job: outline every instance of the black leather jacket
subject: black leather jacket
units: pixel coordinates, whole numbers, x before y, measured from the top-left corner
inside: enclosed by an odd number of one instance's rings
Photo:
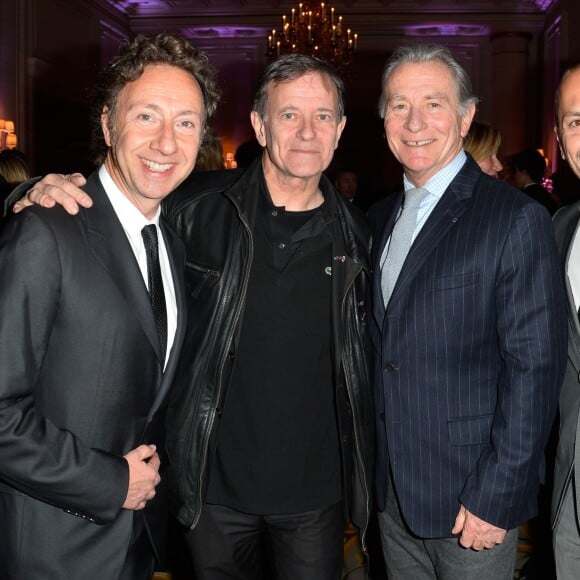
[[[186,289],[188,300],[188,326],[168,412],[168,447],[171,467],[167,476],[170,488],[172,508],[179,521],[189,528],[196,527],[204,499],[208,468],[208,451],[218,428],[223,402],[236,354],[236,342],[244,305],[253,253],[252,227],[263,173],[259,160],[243,174],[237,171],[222,171],[193,174],[164,202],[164,215],[186,244]],[[369,515],[374,447],[371,377],[369,368],[370,344],[367,334],[365,301],[370,274],[368,250],[370,232],[363,215],[342,200],[323,175],[320,188],[330,204],[326,218],[332,223],[333,237],[332,316],[336,398],[343,467],[343,485],[351,519],[361,528],[363,541]]]

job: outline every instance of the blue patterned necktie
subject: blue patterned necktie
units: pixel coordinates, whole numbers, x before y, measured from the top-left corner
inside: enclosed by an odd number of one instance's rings
[[[152,308],[161,346],[161,359],[164,363],[167,341],[167,315],[165,298],[160,266],[159,257],[157,229],[155,225],[151,224],[144,227],[141,232],[145,247],[146,252],[148,275],[148,285]]]
[[[418,209],[421,201],[428,192],[422,188],[411,188],[405,194],[403,208],[394,226],[390,239],[387,254],[383,262],[381,273],[381,285],[385,309],[389,301],[403,265],[412,243],[413,237],[417,222]]]

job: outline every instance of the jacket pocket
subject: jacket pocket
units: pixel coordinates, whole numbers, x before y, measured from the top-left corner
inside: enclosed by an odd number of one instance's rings
[[[493,414],[472,417],[453,419],[448,421],[449,440],[452,445],[488,444],[490,440],[490,436],[491,426],[493,418]]]
[[[482,273],[479,271],[455,275],[436,277],[431,280],[431,287],[432,291],[437,291],[458,288],[480,284]]]
[[[188,295],[193,298],[197,298],[204,289],[214,284],[219,279],[220,274],[217,270],[201,266],[186,260],[185,271],[185,276],[186,290]]]

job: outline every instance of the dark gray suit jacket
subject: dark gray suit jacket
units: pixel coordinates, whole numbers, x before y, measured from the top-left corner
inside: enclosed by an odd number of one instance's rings
[[[566,275],[568,331],[567,367],[560,397],[560,416],[559,435],[555,465],[552,511],[553,527],[557,524],[560,514],[565,493],[572,480],[572,474],[575,473],[577,515],[580,501],[580,423],[580,325],[570,284]],[[573,239],[580,222],[580,201],[563,208],[554,216],[554,225],[557,243],[563,266],[566,272]]]
[[[413,532],[423,538],[449,537],[461,504],[484,520],[508,530],[536,514],[538,489],[543,473],[543,451],[555,413],[565,362],[566,329],[562,275],[549,214],[543,207],[506,184],[484,174],[470,157],[446,190],[411,247],[385,313],[380,286],[380,256],[393,227],[403,194],[389,197],[370,212],[374,223],[374,277],[372,317],[369,324],[376,351],[375,380],[378,451],[376,478],[379,510],[385,505],[387,474],[390,465],[404,517]]]
[[[169,252],[179,312],[177,333],[165,373],[159,355],[159,342],[147,289],[125,234],[95,172],[89,178],[86,188],[95,206],[72,217],[59,208],[48,210],[36,206],[5,220],[0,231],[0,523],[0,579],[116,579],[123,564],[134,525],[142,526],[144,517],[156,547],[161,546],[165,509],[162,490],[143,512],[122,510],[128,486],[128,467],[122,456],[142,443],[155,443],[163,455],[163,410],[184,333],[183,247],[180,241],[163,225],[163,234]]]

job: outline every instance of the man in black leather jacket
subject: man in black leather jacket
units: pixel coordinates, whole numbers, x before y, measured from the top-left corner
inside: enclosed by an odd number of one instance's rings
[[[227,171],[193,174],[166,200],[165,217],[187,244],[188,327],[168,413],[169,486],[175,515],[188,530],[187,539],[198,580],[278,578],[308,580],[338,580],[341,571],[343,530],[348,517],[360,528],[363,547],[370,510],[374,436],[366,316],[367,285],[370,277],[368,250],[370,241],[366,220],[357,208],[343,201],[322,172],[328,167],[345,123],[342,81],[325,62],[301,55],[287,55],[266,68],[250,118],[264,154],[245,172]],[[28,197],[41,198],[42,184],[37,184]],[[266,551],[275,571],[265,569]],[[76,196],[68,181],[62,188]]]

